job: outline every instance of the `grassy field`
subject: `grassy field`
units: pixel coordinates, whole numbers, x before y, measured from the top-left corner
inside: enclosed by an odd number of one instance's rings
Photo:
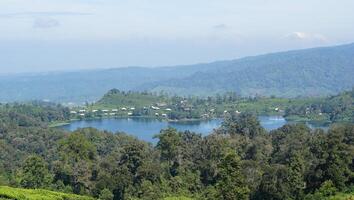
[[[348,194],[340,193],[332,197],[328,198],[328,200],[354,200],[354,193],[350,194]]]
[[[25,189],[15,188],[4,186],[0,186],[0,200],[95,200],[94,198],[90,197],[63,193],[40,189]],[[336,195],[325,199],[329,200],[354,200],[354,193],[352,194],[350,194],[340,193]],[[162,200],[194,200],[191,198],[186,197],[180,196],[182,197],[167,197]]]
[[[25,189],[13,188],[5,186],[0,186],[0,200],[94,200],[94,198],[83,196],[76,195],[72,194],[68,194],[50,191],[49,190],[35,189],[36,190],[30,189]]]

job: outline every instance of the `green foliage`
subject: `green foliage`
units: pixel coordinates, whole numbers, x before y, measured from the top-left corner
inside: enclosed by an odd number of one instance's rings
[[[289,177],[287,168],[283,165],[275,164],[273,164],[264,169],[264,173],[258,190],[255,196],[255,199],[262,200],[272,199],[277,200],[289,199],[291,196],[291,189],[289,185],[288,177]]]
[[[191,198],[181,196],[179,197],[167,197],[162,200],[194,200]]]
[[[34,190],[32,189],[21,189],[2,186],[0,186],[0,199],[3,200],[15,200],[13,199],[20,200],[71,200],[94,200],[93,198],[89,197],[75,195],[62,193],[39,189]]]
[[[216,184],[217,196],[219,199],[230,200],[238,199],[243,200],[249,199],[249,190],[245,183],[244,177],[241,171],[241,162],[235,153],[228,153],[222,160],[219,166],[219,171],[218,180]]]
[[[265,132],[264,128],[260,125],[260,123],[255,115],[249,113],[245,113],[237,114],[232,113],[232,114],[226,117],[224,122],[223,123],[221,131],[225,134],[228,134],[232,136],[238,134],[252,138],[265,133]]]
[[[162,130],[160,134],[155,137],[159,139],[159,141],[156,146],[161,152],[161,159],[168,162],[170,169],[172,173],[174,174],[176,173],[171,170],[175,170],[177,169],[173,169],[174,165],[179,165],[179,160],[182,149],[180,148],[181,144],[181,138],[182,140],[180,133],[178,133],[176,129],[172,128],[169,128],[165,130]]]
[[[337,95],[311,101],[305,102],[301,104],[295,104],[288,106],[285,112],[285,116],[289,119],[306,120],[329,121],[334,122],[354,122],[354,88],[350,91],[344,92]]]
[[[21,171],[20,183],[22,187],[27,188],[48,188],[52,180],[52,178],[48,170],[47,164],[46,163],[41,157],[37,156],[31,156],[26,159]]]
[[[140,199],[142,200],[159,199],[160,199],[162,195],[161,194],[160,188],[156,185],[154,185],[151,181],[145,180],[144,180],[141,185],[140,192],[141,190]]]
[[[304,175],[303,175],[305,170],[304,161],[303,157],[298,153],[296,153],[290,158],[289,171],[289,185],[292,195],[294,198],[295,199],[303,199],[303,191],[305,188],[305,184]]]
[[[56,162],[56,168],[57,172],[56,176],[58,180],[69,181],[73,188],[74,193],[79,194],[85,193],[85,190],[91,189],[91,182],[93,170],[93,165],[96,158],[96,150],[93,144],[85,138],[85,136],[79,132],[71,134],[59,142],[59,148],[60,162]]]
[[[334,185],[332,181],[325,181],[321,186],[314,194],[310,194],[305,197],[305,199],[312,199],[317,200],[333,198],[336,195],[337,189]]]
[[[103,189],[100,194],[99,196],[99,200],[113,200],[114,196],[112,192],[106,188],[107,189]]]
[[[1,184],[37,188],[49,188],[56,191],[69,192],[86,195],[102,199],[126,200],[151,199],[196,199],[200,200],[225,199],[277,200],[290,199],[345,199],[350,194],[354,176],[353,160],[354,156],[354,124],[333,124],[329,130],[312,130],[304,124],[289,124],[270,132],[265,131],[254,116],[249,114],[230,115],[223,125],[208,136],[204,136],[187,131],[181,132],[171,128],[163,130],[155,137],[159,140],[155,146],[122,133],[112,133],[91,128],[81,129],[68,133],[59,129],[47,128],[48,122],[39,119],[28,112],[9,114],[9,110],[19,110],[10,106],[0,112],[0,170]],[[61,193],[54,193],[42,190],[5,189],[6,194],[15,196],[2,196],[0,191],[0,199],[22,199],[18,195],[29,196],[33,199],[48,195],[55,195],[63,199],[87,198]],[[218,100],[221,106],[223,101],[221,95]],[[46,199],[56,199],[51,196]]]

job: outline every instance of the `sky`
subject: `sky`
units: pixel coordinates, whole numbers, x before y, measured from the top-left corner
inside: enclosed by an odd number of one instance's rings
[[[354,42],[354,0],[348,0],[234,0],[121,0],[0,0],[0,74],[11,73],[61,71],[85,69],[108,68],[131,66],[168,66],[225,60],[273,52],[322,46],[326,46],[350,43]]]

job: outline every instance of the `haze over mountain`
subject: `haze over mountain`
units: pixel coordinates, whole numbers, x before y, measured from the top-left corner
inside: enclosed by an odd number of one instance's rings
[[[338,93],[343,90],[351,89],[354,85],[354,44],[283,52],[244,58],[235,60],[185,66],[163,67],[154,68],[132,67],[101,70],[91,70],[68,72],[47,73],[26,75],[6,75],[0,77],[0,101],[4,102],[11,101],[23,101],[37,99],[45,99],[62,102],[72,102],[95,101],[110,89],[115,88],[122,90],[134,90],[165,91],[172,94],[187,95],[210,95],[223,92],[234,91],[244,96],[262,95],[267,96],[273,95],[285,97],[306,96],[321,96]]]

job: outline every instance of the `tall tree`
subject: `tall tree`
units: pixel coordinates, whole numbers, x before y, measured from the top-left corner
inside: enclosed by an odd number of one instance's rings
[[[249,199],[249,189],[245,183],[245,179],[241,171],[241,162],[239,157],[234,153],[230,152],[223,158],[219,166],[219,179],[216,185],[217,190],[219,199],[228,200],[244,200]]]
[[[240,114],[232,113],[228,115],[223,123],[221,128],[219,132],[233,136],[234,135],[240,135],[247,136],[251,138],[253,138],[257,136],[257,135],[261,135],[266,133],[265,129],[262,127],[259,121],[255,115],[251,113],[242,113]]]
[[[85,190],[89,190],[92,186],[91,181],[94,163],[96,159],[96,149],[92,143],[85,138],[85,136],[78,131],[71,134],[60,142],[60,147],[59,145],[60,153],[60,161],[56,163],[58,164],[57,169],[60,169],[57,173],[57,178],[60,179],[65,177],[69,177],[70,184],[72,184],[73,190],[76,193],[85,193]]]
[[[161,159],[162,161],[166,161],[168,164],[171,175],[174,176],[178,174],[178,168],[181,163],[181,146],[182,138],[180,133],[178,133],[176,129],[172,128],[167,128],[169,129],[162,130],[160,134],[156,136],[159,140],[159,141],[156,146],[157,149],[161,151]]]
[[[304,160],[300,154],[301,153],[293,153],[295,154],[291,157],[289,165],[289,184],[292,195],[294,198],[294,199],[298,200],[303,199],[303,191],[305,187],[304,174]]]
[[[52,176],[49,172],[48,167],[45,161],[40,157],[35,155],[33,156],[29,156],[25,161],[21,171],[22,171],[20,183],[22,187],[27,188],[45,188],[49,187],[52,180]]]

